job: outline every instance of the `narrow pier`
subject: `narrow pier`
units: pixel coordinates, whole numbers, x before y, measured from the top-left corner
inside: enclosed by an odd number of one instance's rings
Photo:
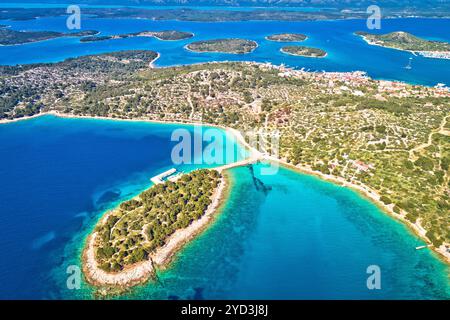
[[[428,245],[424,245],[416,247],[415,249],[418,250],[424,249],[433,246],[430,244]]]
[[[150,179],[154,184],[160,184],[164,182],[164,179],[172,175],[178,171],[174,168],[172,168],[168,170],[155,176]]]
[[[230,169],[235,167],[244,166],[250,164],[256,163],[257,162],[263,158],[262,156],[258,155],[259,156],[254,156],[240,161],[224,165],[219,167],[213,168],[213,169],[218,171],[221,172],[225,170]]]
[[[155,185],[158,184],[164,183],[165,180],[168,180],[174,182],[184,174],[181,172],[177,172],[177,169],[172,168],[155,176],[150,179]],[[250,164],[256,163],[264,158],[262,155],[258,154],[240,161],[231,163],[217,167],[211,169],[219,171],[219,172],[236,167],[243,166]]]

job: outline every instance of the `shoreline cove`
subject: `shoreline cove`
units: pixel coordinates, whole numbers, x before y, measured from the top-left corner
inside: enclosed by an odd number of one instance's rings
[[[420,225],[420,221],[412,223],[404,218],[406,213],[402,210],[400,214],[393,212],[393,205],[387,205],[380,201],[380,196],[372,189],[362,184],[356,184],[349,182],[342,178],[316,171],[308,167],[299,165],[294,165],[276,157],[261,155],[258,151],[254,149],[247,143],[242,135],[238,130],[228,127],[213,124],[183,121],[169,121],[153,120],[141,118],[137,119],[130,119],[76,115],[64,114],[52,111],[31,116],[9,120],[0,120],[0,124],[4,124],[27,120],[42,116],[51,115],[62,118],[87,119],[114,121],[142,122],[168,124],[200,125],[220,128],[232,134],[240,144],[250,151],[250,157],[259,161],[270,161],[277,162],[287,168],[304,174],[316,176],[318,178],[342,187],[348,187],[367,200],[375,204],[384,213],[405,225],[410,232],[415,236],[429,244],[432,242],[426,237],[426,230]],[[432,246],[428,247],[436,254],[439,259],[450,266],[450,253],[446,248],[444,243],[438,248]],[[227,193],[232,188],[229,185]],[[179,250],[176,249],[172,256]]]

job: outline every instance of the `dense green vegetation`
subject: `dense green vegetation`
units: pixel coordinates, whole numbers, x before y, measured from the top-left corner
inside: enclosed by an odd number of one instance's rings
[[[105,222],[98,224],[95,230],[98,234],[96,246],[96,258],[102,270],[116,272],[121,270],[126,266],[148,259],[149,255],[156,249],[164,245],[167,238],[178,229],[186,228],[193,221],[203,216],[211,202],[211,198],[220,181],[220,175],[217,171],[202,169],[184,175],[175,182],[168,181],[162,184],[156,185],[145,191],[136,198],[122,203],[120,207],[111,212]]]
[[[391,33],[378,35],[365,32],[356,32],[356,34],[362,36],[368,40],[376,44],[391,48],[412,51],[450,51],[450,43],[428,40],[417,37],[409,33],[401,31],[396,32]]]
[[[281,47],[281,52],[286,53],[291,55],[309,57],[322,57],[326,56],[327,53],[323,50],[322,49],[303,46],[286,46],[282,48]]]
[[[161,40],[171,41],[178,40],[182,40],[187,39],[193,37],[193,35],[191,32],[187,32],[172,30],[164,30],[166,31],[150,32],[154,35],[153,36]]]
[[[158,31],[154,32],[150,31],[145,31],[133,33],[116,35],[101,36],[85,37],[80,39],[81,42],[91,42],[108,40],[113,39],[118,39],[143,36],[146,37],[154,37],[160,40],[169,41],[182,40],[187,39],[193,37],[193,34],[189,32],[178,31],[174,30],[166,30],[164,31]]]
[[[303,34],[293,33],[283,33],[279,34],[274,34],[266,37],[267,40],[282,42],[297,42],[306,40],[307,36]]]
[[[0,45],[14,45],[40,41],[52,39],[62,37],[66,37],[70,36],[75,37],[89,36],[99,33],[96,31],[91,30],[72,33],[65,33],[50,31],[18,31],[12,30],[8,28],[0,28]]]
[[[249,53],[253,51],[257,47],[257,43],[254,41],[242,39],[215,39],[211,40],[206,40],[194,42],[191,43],[186,46],[189,50],[197,52],[218,52],[222,53],[243,54]]]

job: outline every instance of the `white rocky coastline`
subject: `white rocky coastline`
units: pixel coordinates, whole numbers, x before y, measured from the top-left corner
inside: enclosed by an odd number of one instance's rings
[[[123,270],[115,273],[105,271],[100,268],[95,257],[96,248],[95,247],[97,232],[95,232],[87,239],[85,249],[83,255],[83,270],[87,280],[91,284],[97,286],[108,286],[125,288],[133,286],[147,281],[154,275],[155,267],[159,267],[164,268],[178,250],[185,244],[199,233],[210,223],[221,204],[221,200],[224,195],[226,188],[226,179],[222,176],[219,184],[216,188],[212,196],[212,201],[202,217],[194,221],[186,228],[177,230],[169,238],[164,246],[159,248],[151,254],[148,260],[127,267]],[[105,221],[109,214],[106,214],[100,221]]]

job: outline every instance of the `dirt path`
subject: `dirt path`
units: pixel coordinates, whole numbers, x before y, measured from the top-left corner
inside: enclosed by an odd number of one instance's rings
[[[409,160],[413,161],[418,159],[417,158],[414,154],[415,153],[428,147],[432,144],[432,139],[434,134],[436,133],[440,133],[446,135],[448,135],[449,130],[445,129],[445,125],[449,116],[446,116],[442,121],[439,127],[438,128],[431,131],[428,137],[427,142],[413,148],[414,149],[409,150]]]

